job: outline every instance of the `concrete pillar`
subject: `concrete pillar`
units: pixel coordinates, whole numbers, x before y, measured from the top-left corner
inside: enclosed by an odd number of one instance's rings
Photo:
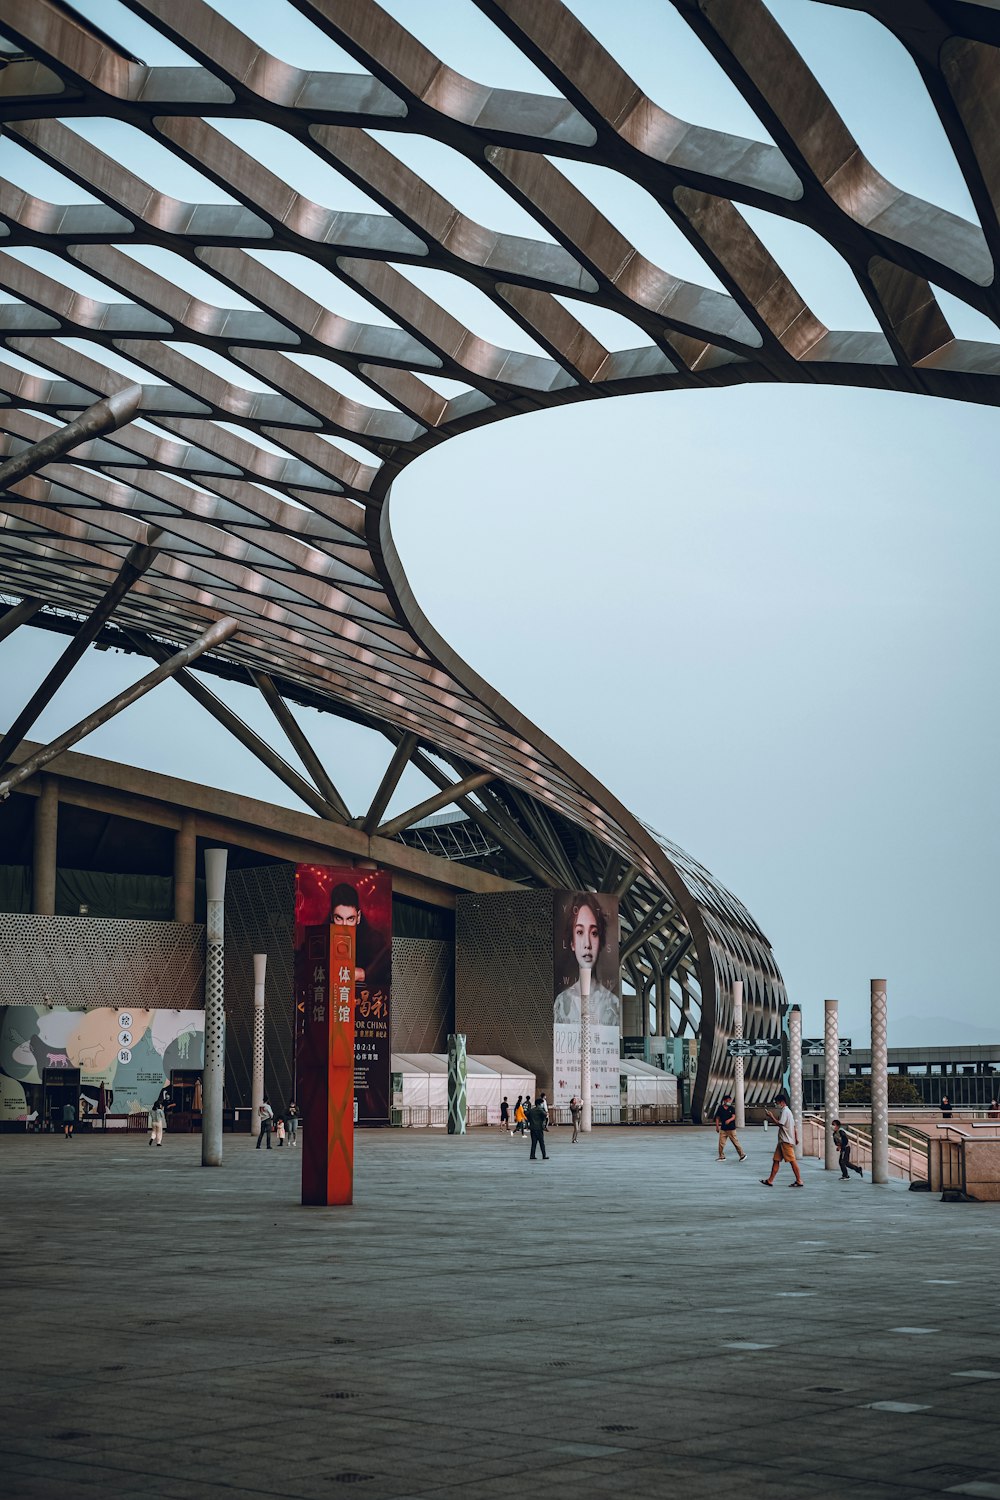
[[[225,1054],[224,929],[224,902],[228,851],[224,849],[205,850],[207,901],[205,1004],[205,1064],[203,1076],[202,1166],[221,1166],[223,1152],[223,1102]]]
[[[889,1180],[887,1036],[887,1008],[886,981],[882,979],[871,979],[871,1117],[872,1145],[872,1183],[887,1184]]]
[[[196,820],[193,813],[184,813],[174,839],[174,921],[191,924],[195,921],[196,858]]]
[[[57,860],[58,805],[58,780],[43,774],[40,778],[41,790],[35,804],[33,859],[33,909],[36,914],[55,915]]]
[[[824,1035],[825,1057],[825,1170],[839,1170],[838,1153],[833,1140],[832,1120],[839,1113],[839,1047],[838,1000],[825,999],[825,1030]]]
[[[592,1127],[591,1049],[590,1032],[590,1003],[591,969],[581,965],[579,973],[581,1002],[580,1009],[581,1085],[581,1131],[590,1133]]]
[[[744,1059],[740,1057],[734,1059],[734,1099],[737,1129],[744,1129],[746,1124],[745,1115],[745,1090]],[[732,987],[733,1021],[733,1037],[742,1040],[744,1031],[743,1010],[743,981],[735,980]]]
[[[253,959],[254,972],[251,1106],[251,1134],[255,1137],[260,1133],[260,1120],[259,1109],[264,1100],[265,1026],[265,987],[267,954],[254,954]]]
[[[447,1041],[448,1069],[448,1133],[461,1135],[467,1132],[467,1039],[465,1034],[449,1034]]]
[[[791,1005],[788,1015],[790,1107],[795,1119],[799,1140],[803,1140],[802,1024],[802,1015],[800,1005]]]

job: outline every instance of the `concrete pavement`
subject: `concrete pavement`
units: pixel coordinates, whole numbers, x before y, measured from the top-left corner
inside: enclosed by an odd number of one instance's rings
[[[717,1164],[712,1130],[602,1130],[573,1147],[566,1129],[550,1132],[550,1161],[529,1164],[527,1145],[486,1129],[455,1139],[438,1132],[364,1132],[358,1137],[356,1203],[350,1210],[300,1208],[297,1151],[254,1152],[248,1138],[226,1136],[223,1168],[201,1169],[198,1137],[169,1137],[160,1151],[140,1137],[0,1137],[5,1371],[0,1455],[4,1500],[100,1495],[105,1500],[358,1496],[360,1500],[429,1500],[649,1496],[901,1500],[944,1493],[1000,1500],[999,1210],[991,1204],[946,1205],[897,1183],[880,1189],[803,1163],[807,1191],[761,1187],[775,1135],[744,1131],[749,1161]]]

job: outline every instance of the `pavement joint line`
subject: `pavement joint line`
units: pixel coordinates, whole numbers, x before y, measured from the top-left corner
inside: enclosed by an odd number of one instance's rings
[[[863,1404],[859,1409],[863,1409],[903,1414],[909,1414],[933,1409],[930,1404],[922,1404],[893,1401],[889,1400]]]
[[[976,1370],[963,1370],[952,1373],[955,1378],[965,1378],[983,1380],[1000,1380],[1000,1371]]]

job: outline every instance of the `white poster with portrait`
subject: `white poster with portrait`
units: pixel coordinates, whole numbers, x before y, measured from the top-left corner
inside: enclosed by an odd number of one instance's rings
[[[553,904],[554,943],[553,1082],[553,1105],[565,1108],[581,1090],[581,968],[590,971],[589,1013],[590,1017],[591,1098],[595,1121],[602,1120],[598,1110],[619,1105],[621,1012],[619,965],[619,924],[617,899],[612,895],[580,892],[555,892]]]

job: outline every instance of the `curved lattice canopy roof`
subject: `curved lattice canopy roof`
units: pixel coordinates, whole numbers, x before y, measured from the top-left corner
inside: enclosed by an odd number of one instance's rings
[[[413,598],[391,541],[388,499],[394,476],[431,447],[482,424],[552,405],[615,395],[769,381],[862,385],[997,403],[1000,345],[956,340],[931,286],[939,286],[995,321],[1000,171],[1000,11],[973,3],[844,3],[883,22],[913,55],[979,214],[974,224],[896,189],[865,156],[795,49],[760,0],[673,0],[675,10],[753,107],[768,144],[685,123],[647,95],[558,0],[475,0],[482,15],[544,76],[549,93],[515,93],[454,72],[372,0],[293,0],[315,35],[317,60],[340,48],[354,71],[311,71],[281,61],[281,5],[267,7],[274,53],[201,0],[111,0],[82,14],[60,0],[0,0],[0,107],[7,144],[38,173],[0,182],[0,431],[12,455],[136,381],[143,387],[138,417],[21,477],[0,503],[0,586],[10,599],[43,600],[48,621],[71,628],[94,609],[137,544],[156,548],[114,613],[134,647],[160,657],[225,616],[239,628],[201,664],[218,675],[255,680],[272,699],[313,703],[377,728],[453,798],[494,847],[528,880],[621,891],[626,969],[637,989],[669,992],[675,1029],[700,1027],[703,1042],[695,1100],[710,1100],[723,1070],[731,981],[747,983],[751,1033],[774,1032],[784,992],[766,940],[742,905],[682,852],[656,836],[474,673],[430,627]],[[826,329],[755,233],[743,209],[762,209],[817,231],[848,266],[878,320],[879,332]],[[723,290],[697,286],[646,258],[573,181],[572,163],[608,168],[644,189],[667,225],[694,246]],[[431,183],[407,161],[406,141],[418,136],[491,181],[534,227],[521,237],[472,219],[449,196],[447,170]],[[447,303],[456,277],[517,325],[528,353],[481,338]],[[130,12],[171,61],[147,64],[115,36],[115,20]],[[310,804],[327,817],[350,817],[321,775]],[[630,334],[610,349],[597,333],[602,313]],[[372,832],[385,806],[358,820]]]

